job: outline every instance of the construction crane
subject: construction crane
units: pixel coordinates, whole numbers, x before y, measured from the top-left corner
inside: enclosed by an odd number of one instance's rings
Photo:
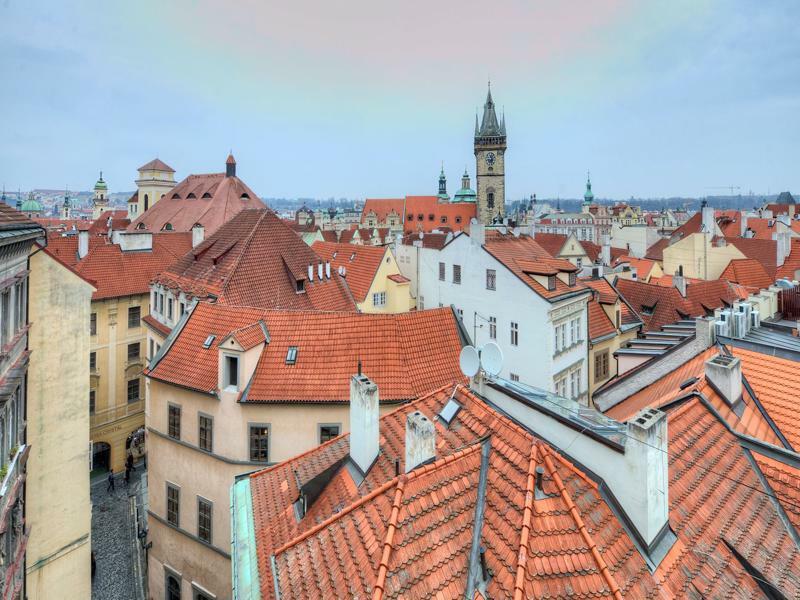
[[[733,196],[734,194],[734,190],[741,190],[741,186],[728,185],[730,186],[713,186],[705,188],[707,189],[726,189],[730,191],[730,195]]]

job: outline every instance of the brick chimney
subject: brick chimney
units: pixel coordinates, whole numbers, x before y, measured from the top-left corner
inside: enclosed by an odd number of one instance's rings
[[[432,421],[419,411],[415,411],[407,415],[405,441],[405,471],[409,472],[418,466],[434,458],[436,454],[436,436],[435,427]]]
[[[364,375],[359,374],[352,376],[350,384],[350,458],[355,463],[362,473],[366,474],[379,455],[379,397],[377,385]]]

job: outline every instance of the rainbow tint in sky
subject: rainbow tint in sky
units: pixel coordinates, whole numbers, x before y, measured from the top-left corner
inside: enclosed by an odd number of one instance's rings
[[[591,169],[597,197],[655,197],[720,193],[712,187],[734,185],[757,193],[800,188],[797,166],[800,104],[800,4],[793,2],[744,2],[609,0],[427,1],[274,2],[265,0],[103,3],[97,2],[61,3],[7,0],[0,4],[0,69],[4,82],[0,115],[0,181],[9,189],[39,187],[90,188],[101,168],[113,192],[134,189],[135,168],[157,155],[175,168],[179,178],[193,172],[220,171],[231,147],[239,163],[239,174],[262,196],[371,197],[435,193],[440,164],[443,160],[452,193],[465,166],[473,173],[472,137],[475,113],[484,100],[489,78],[496,103],[505,109],[509,139],[506,170],[508,197],[580,197],[587,169]]]

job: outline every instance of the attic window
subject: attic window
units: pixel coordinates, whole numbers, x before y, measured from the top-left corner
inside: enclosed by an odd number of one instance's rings
[[[460,224],[462,219],[461,216],[456,216],[455,218],[455,222]]]
[[[172,231],[173,229],[173,227],[171,223],[166,223],[162,228],[163,231]]]
[[[303,293],[305,290],[305,280],[303,279],[300,279],[296,280],[296,292],[299,293]]]
[[[435,219],[435,215],[431,213],[431,214],[428,215],[428,220],[430,221],[434,221]]]
[[[211,199],[212,197],[210,193],[209,192],[205,192],[202,196],[201,198],[206,199]]]
[[[192,192],[191,192],[187,195],[187,199],[196,199],[196,195]]]
[[[407,216],[407,220],[412,221],[413,219],[413,214],[411,213],[410,212]]]
[[[552,291],[556,289],[556,276],[554,275],[550,275],[552,276],[548,276],[547,284],[547,290]]]
[[[652,315],[654,312],[654,306],[646,306],[642,305],[642,314],[648,316]]]
[[[172,198],[173,199],[181,199],[180,195],[177,193],[173,193]]]
[[[334,252],[332,256],[333,260],[334,259],[337,257],[338,251],[334,251]]]
[[[240,200],[245,200],[245,201],[250,199],[249,195],[246,193],[242,193],[241,197],[240,195]]]
[[[296,364],[297,358],[298,346],[290,346],[288,349],[285,361],[286,365],[292,365]]]
[[[352,261],[355,259],[356,255],[356,254],[354,251],[351,255],[349,260]]]
[[[205,340],[202,347],[207,349],[210,348],[214,341],[216,336],[212,334],[205,339]]]
[[[418,221],[423,221],[424,219],[424,215],[420,213],[417,216]]]
[[[438,418],[442,421],[449,427],[462,407],[460,404],[451,398],[444,406],[438,414]]]
[[[145,227],[144,223],[139,223],[136,227],[137,230],[144,230],[145,228]]]

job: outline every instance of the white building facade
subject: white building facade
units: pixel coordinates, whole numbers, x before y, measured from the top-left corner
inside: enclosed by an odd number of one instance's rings
[[[481,226],[470,233],[457,235],[441,249],[407,246],[399,251],[413,253],[416,260],[397,260],[403,274],[416,283],[418,309],[453,305],[475,345],[479,347],[491,341],[499,345],[504,355],[502,377],[536,386],[586,403],[588,374],[587,315],[588,290],[564,273],[564,281],[572,281],[572,289],[548,298],[537,292],[524,278],[533,276],[519,274],[489,252],[481,241],[485,234]],[[523,234],[520,239],[531,238]]]

